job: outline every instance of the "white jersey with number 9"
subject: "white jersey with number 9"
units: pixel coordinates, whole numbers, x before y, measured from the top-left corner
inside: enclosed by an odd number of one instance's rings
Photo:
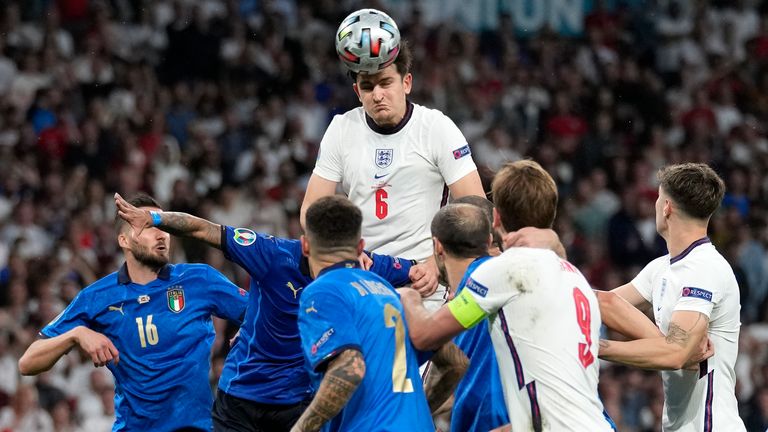
[[[575,431],[610,431],[613,427],[604,414],[597,387],[599,371],[598,349],[601,318],[597,300],[588,282],[576,268],[550,250],[526,248],[512,248],[480,265],[471,275],[461,293],[448,306],[460,323],[468,327],[488,315],[493,344],[498,362],[512,430]]]

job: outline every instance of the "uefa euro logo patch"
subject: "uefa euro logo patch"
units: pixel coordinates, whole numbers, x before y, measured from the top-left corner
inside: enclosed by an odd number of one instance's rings
[[[234,228],[234,234],[233,238],[235,242],[239,245],[244,246],[248,246],[252,245],[255,241],[257,236],[255,232],[249,229],[245,228]]]
[[[168,306],[171,311],[175,313],[179,313],[184,309],[185,305],[185,299],[184,292],[181,285],[177,285],[169,288],[167,292]]]
[[[453,151],[453,156],[455,160],[457,160],[467,155],[471,154],[471,150],[468,144],[464,146]]]
[[[393,149],[376,149],[375,162],[377,167],[381,168],[385,168],[391,165],[393,158]]]
[[[694,287],[684,287],[680,296],[685,297],[698,298],[707,301],[712,302],[712,292],[700,288]]]

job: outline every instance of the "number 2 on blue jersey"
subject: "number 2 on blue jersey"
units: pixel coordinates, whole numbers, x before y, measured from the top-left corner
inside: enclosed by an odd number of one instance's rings
[[[405,333],[405,329],[401,314],[392,304],[387,303],[384,307],[384,315],[385,325],[388,329],[394,327],[395,331],[395,348],[392,372],[393,392],[398,393],[410,393],[414,391],[411,379],[407,377],[407,365]]]

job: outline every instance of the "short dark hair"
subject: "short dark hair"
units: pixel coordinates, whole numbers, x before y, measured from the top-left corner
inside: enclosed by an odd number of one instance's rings
[[[306,232],[312,248],[322,254],[331,254],[341,250],[356,249],[361,236],[362,214],[359,208],[346,198],[338,195],[334,195],[321,198],[315,202],[306,211]]]
[[[662,189],[685,214],[693,218],[707,220],[717,210],[721,203],[725,192],[725,186],[723,181],[714,170],[704,163],[684,163],[664,167],[660,169],[657,176]]]
[[[413,57],[409,42],[405,39],[401,38],[400,45],[400,50],[394,62],[398,73],[402,78],[411,72]],[[358,73],[349,70],[349,74],[353,81],[357,82]]]
[[[508,163],[500,169],[494,178],[492,185],[493,200],[500,217],[502,225],[506,231],[515,231],[525,227],[551,228],[555,219],[558,200],[557,187],[554,180],[537,162],[530,160],[521,160]]]
[[[128,199],[126,201],[135,207],[139,208],[146,207],[162,208],[156,200],[152,197],[144,193],[139,193]],[[125,225],[128,225],[116,212],[115,217],[114,223],[117,233],[120,233]]]
[[[488,240],[491,226],[482,208],[472,204],[462,203],[452,203],[441,208],[434,217],[431,224],[432,236],[436,238],[441,242],[447,253],[458,258],[472,258],[488,254]]]

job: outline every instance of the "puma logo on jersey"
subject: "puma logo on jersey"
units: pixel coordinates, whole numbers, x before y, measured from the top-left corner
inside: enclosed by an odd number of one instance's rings
[[[293,284],[289,281],[286,285],[293,293],[294,294],[294,298],[297,298],[298,294],[298,290],[299,291],[304,288],[302,287],[295,288]]]
[[[309,314],[309,313],[313,312],[318,313],[317,309],[314,306],[314,302],[313,300],[310,306],[310,307],[305,309],[305,313]]]
[[[123,308],[123,304],[122,302],[119,308],[115,306],[110,306],[108,307],[108,311],[118,311],[124,316]]]

